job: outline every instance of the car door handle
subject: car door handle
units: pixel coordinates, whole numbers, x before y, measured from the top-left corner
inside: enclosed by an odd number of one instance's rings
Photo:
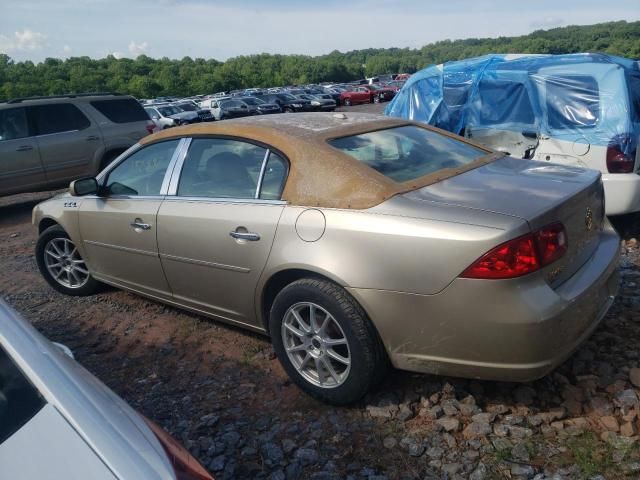
[[[20,152],[24,151],[28,151],[33,150],[33,146],[29,145],[22,145],[17,148],[16,151]]]
[[[149,230],[151,229],[151,225],[143,222],[141,219],[137,218],[130,225],[133,229]]]
[[[87,139],[85,140],[90,141],[94,141],[99,140],[99,137],[94,135],[91,135],[85,138]]]
[[[250,232],[233,231],[228,234],[232,237],[239,240],[255,241],[259,241],[260,239],[260,235],[256,233]]]

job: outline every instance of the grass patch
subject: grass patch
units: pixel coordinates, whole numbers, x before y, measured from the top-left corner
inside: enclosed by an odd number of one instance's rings
[[[587,432],[569,441],[567,445],[573,455],[575,462],[580,469],[583,476],[588,478],[597,474],[603,474],[613,467],[612,450],[611,446],[599,440],[593,432]]]

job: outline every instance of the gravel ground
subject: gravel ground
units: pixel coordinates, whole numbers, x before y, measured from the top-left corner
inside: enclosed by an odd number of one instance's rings
[[[0,294],[50,339],[67,344],[82,364],[128,402],[174,435],[219,479],[468,479],[617,479],[640,478],[640,418],[640,352],[637,345],[640,337],[640,248],[633,237],[623,242],[622,285],[619,297],[598,330],[575,355],[553,373],[531,384],[484,382],[393,372],[379,389],[351,408],[328,407],[307,397],[288,381],[265,338],[107,287],[101,294],[83,298],[66,297],[50,289],[39,275],[33,256],[36,234],[29,221],[32,206],[51,195],[46,193],[0,198]],[[627,221],[624,227],[631,232],[636,226]]]

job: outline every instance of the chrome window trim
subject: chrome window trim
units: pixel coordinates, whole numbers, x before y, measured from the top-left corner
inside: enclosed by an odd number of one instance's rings
[[[266,167],[270,154],[270,150],[271,149],[267,148],[263,160],[260,171],[256,189],[255,197],[253,198],[258,199],[259,199],[261,191],[264,176]]]
[[[186,137],[182,139],[184,142],[180,151],[173,169],[171,173],[171,176],[166,194],[167,195],[176,195],[179,179],[180,178],[185,159],[190,147],[192,141],[192,137]]]
[[[166,195],[170,187],[170,183],[177,163],[181,158],[184,159],[183,151],[187,152],[186,151],[185,144],[190,144],[190,139],[182,137],[179,142],[175,149],[169,164],[166,171],[160,190],[160,195]]]
[[[163,195],[153,195],[155,196],[148,195],[144,196],[130,195],[116,195],[106,196],[90,195],[86,195],[81,197],[82,198],[92,199],[113,200],[154,200],[161,201],[167,198]]]
[[[195,202],[218,203],[228,203],[251,204],[280,205],[286,205],[288,201],[282,200],[272,200],[249,198],[223,197],[201,197],[169,195],[164,197],[164,201],[176,201]]]

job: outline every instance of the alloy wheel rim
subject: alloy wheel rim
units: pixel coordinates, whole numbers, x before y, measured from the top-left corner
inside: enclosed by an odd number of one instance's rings
[[[300,302],[290,307],[284,315],[281,331],[284,348],[291,363],[301,376],[314,385],[323,388],[335,388],[343,384],[350,372],[351,360],[349,345],[343,330],[334,317],[324,308],[314,303],[308,302]]]
[[[54,238],[47,243],[44,250],[44,259],[45,265],[49,273],[54,280],[61,285],[67,288],[75,289],[80,288],[88,282],[90,275],[85,263],[83,259],[81,258],[76,246],[68,238]]]

